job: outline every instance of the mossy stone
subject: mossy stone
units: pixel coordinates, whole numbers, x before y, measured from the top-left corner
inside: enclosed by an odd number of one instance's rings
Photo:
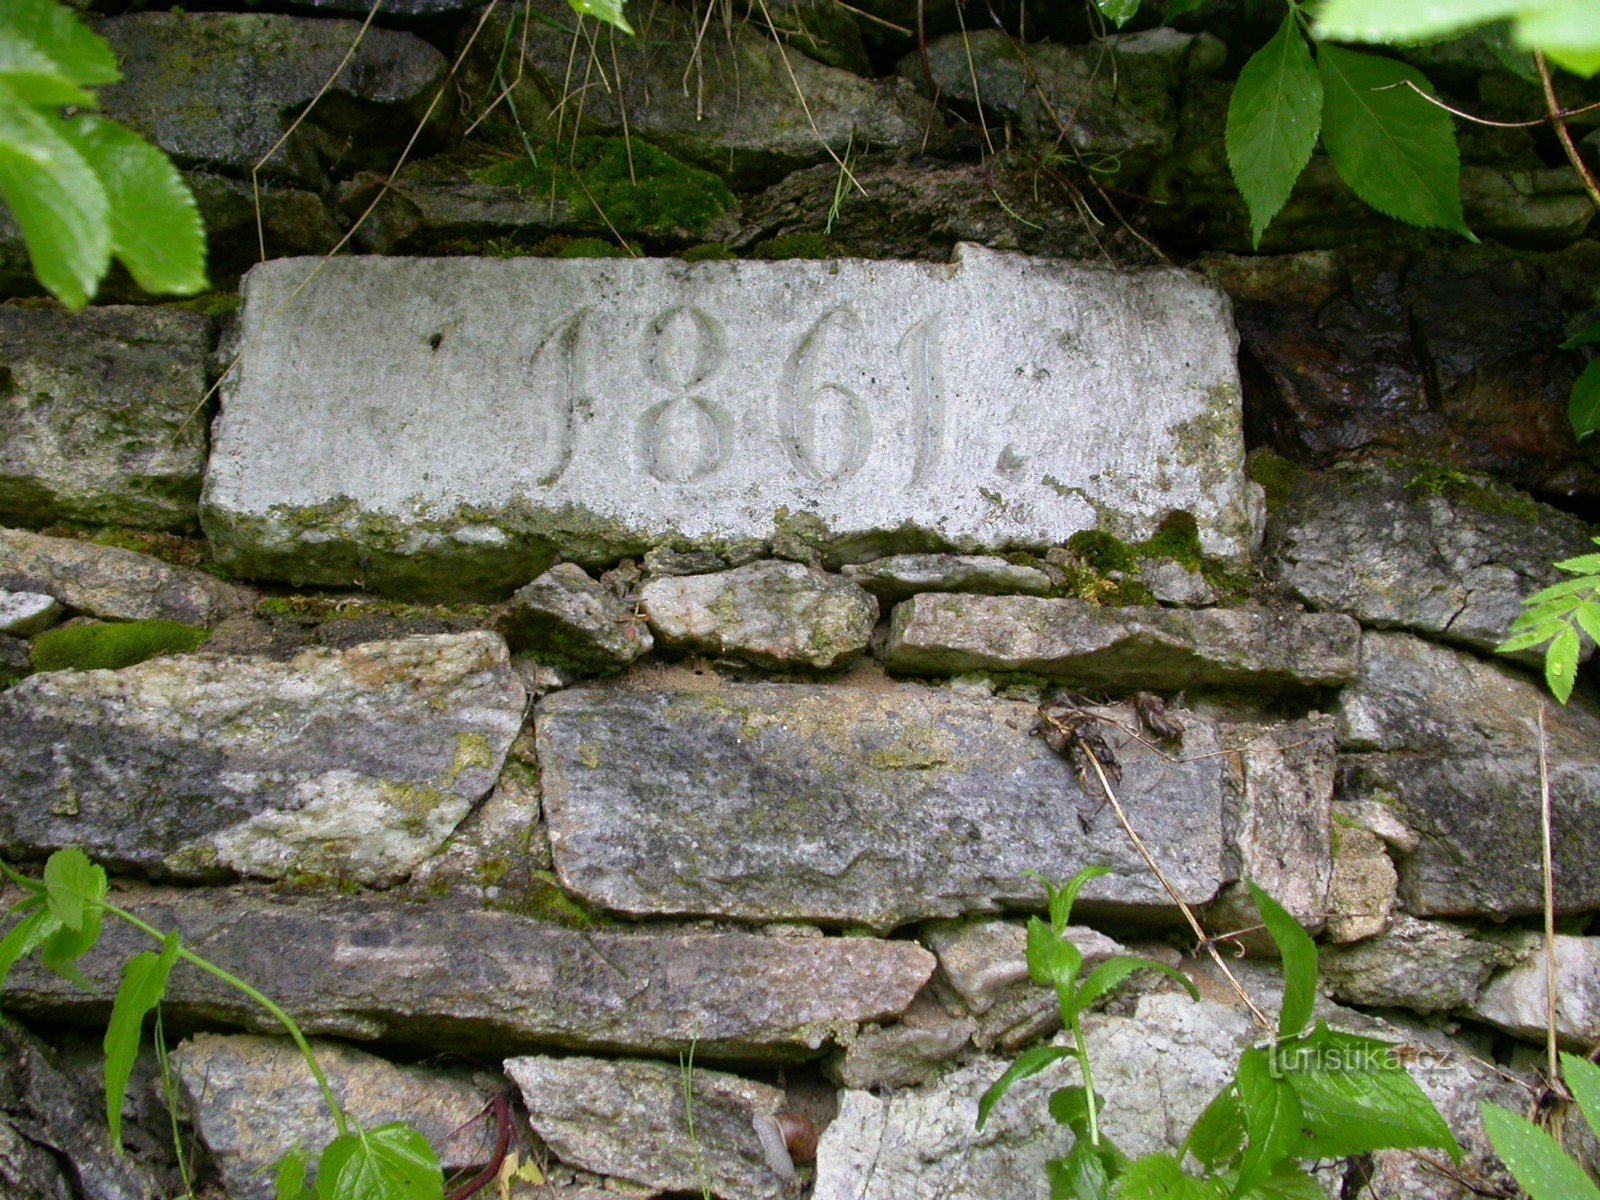
[[[211,636],[209,630],[165,620],[145,620],[135,622],[74,625],[47,631],[33,638],[31,652],[33,666],[36,671],[114,669],[129,667],[161,655],[186,653],[197,648]]]

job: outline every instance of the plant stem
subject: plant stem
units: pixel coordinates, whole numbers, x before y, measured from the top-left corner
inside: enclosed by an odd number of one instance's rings
[[[1070,1023],[1086,1094],[1086,1107],[1090,1141],[1093,1146],[1099,1147],[1100,1140],[1094,1084],[1089,1056],[1080,1020],[1075,1016]]]
[[[177,953],[180,959],[191,964],[238,991],[264,1008],[289,1034],[302,1054],[333,1116],[339,1136],[345,1136],[350,1132],[346,1115],[335,1096],[305,1036],[296,1023],[280,1006],[250,984],[180,944]],[[98,900],[98,904],[105,911],[158,941],[164,941],[167,935],[134,915],[104,900]]]
[[[1560,1078],[1557,1029],[1557,966],[1555,951],[1555,906],[1553,876],[1551,796],[1547,752],[1546,710],[1542,701],[1538,708],[1539,762],[1541,810],[1544,953],[1546,973],[1546,1031],[1549,1078],[1552,1086],[1556,1086]]]
[[[1553,79],[1544,55],[1536,51],[1533,56],[1541,82],[1550,119],[1565,153],[1578,175],[1586,193],[1596,208],[1600,210],[1600,183],[1583,160],[1567,126],[1561,105],[1555,91]]]

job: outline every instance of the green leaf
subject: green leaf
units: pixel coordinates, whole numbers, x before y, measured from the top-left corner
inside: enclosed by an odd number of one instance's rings
[[[568,0],[572,9],[582,16],[589,16],[612,25],[627,35],[635,32],[623,16],[623,0]]]
[[[42,880],[35,879],[16,870],[0,858],[0,873],[8,880],[25,891],[42,896],[46,890]]]
[[[108,888],[104,870],[92,863],[82,851],[76,848],[68,848],[54,852],[47,861],[43,875],[50,910],[67,929],[76,931],[81,929],[92,906],[91,902],[103,899]]]
[[[1529,611],[1524,616],[1531,615],[1540,604],[1560,598],[1581,594],[1587,591],[1594,591],[1598,585],[1593,579],[1573,579],[1559,582],[1540,590],[1523,601]]]
[[[1277,947],[1283,965],[1284,989],[1278,1032],[1281,1040],[1298,1036],[1310,1023],[1317,997],[1318,959],[1315,945],[1296,920],[1268,894],[1252,882],[1246,882],[1269,934]]]
[[[1087,1129],[1089,1112],[1086,1089],[1078,1084],[1055,1089],[1049,1096],[1048,1111],[1057,1124],[1068,1128],[1081,1137],[1086,1136],[1082,1131]]]
[[[1095,0],[1096,5],[1102,15],[1120,28],[1137,13],[1140,6],[1140,0]]]
[[[1600,645],[1600,601],[1586,601],[1576,609],[1575,614],[1578,624],[1591,640]]]
[[[1573,385],[1569,397],[1568,416],[1575,434],[1580,440],[1600,427],[1600,358],[1588,363]]]
[[[88,991],[92,986],[76,967],[76,960],[92,949],[99,940],[103,918],[103,910],[97,907],[85,910],[81,927],[76,930],[64,927],[58,929],[46,939],[40,951],[40,962],[49,969]]]
[[[1600,573],[1600,553],[1592,553],[1557,561],[1554,565],[1559,569],[1576,574],[1589,574]]]
[[[32,106],[76,105],[93,107],[96,102],[93,94],[82,87],[69,75],[40,47],[23,35],[13,33],[0,37],[0,83],[10,88],[19,99]],[[0,30],[5,29],[0,16]]]
[[[1478,25],[1511,17],[1539,0],[1408,0],[1400,4],[1393,0],[1326,0],[1320,11],[1316,26],[1317,38],[1364,42],[1404,42],[1434,39]]]
[[[1248,1145],[1240,1164],[1238,1175],[1230,1195],[1236,1197],[1246,1194],[1275,1171],[1285,1158],[1289,1158],[1302,1137],[1302,1108],[1294,1088],[1288,1080],[1274,1072],[1270,1052],[1253,1048],[1240,1056],[1236,1078],[1240,1109],[1248,1136]]]
[[[205,289],[206,237],[196,204],[183,178],[164,153],[121,125],[94,116],[63,123],[64,134],[99,178],[109,200],[112,249],[140,287],[151,293],[193,294]]]
[[[36,47],[51,60],[62,75],[79,85],[92,86],[115,83],[122,77],[110,43],[83,25],[71,10],[53,0],[6,0],[0,7],[0,41],[25,40]]]
[[[1268,1177],[1258,1182],[1249,1194],[1251,1200],[1326,1200],[1327,1194],[1317,1178],[1294,1162],[1283,1162]]]
[[[1279,1051],[1279,1068],[1293,1086],[1302,1106],[1306,1132],[1296,1159],[1336,1159],[1383,1149],[1441,1148],[1459,1162],[1460,1150],[1443,1119],[1394,1054],[1394,1046],[1376,1040],[1335,1032],[1321,1022],[1312,1036]]]
[[[1545,672],[1547,684],[1553,694],[1563,705],[1567,703],[1574,687],[1581,642],[1577,630],[1568,625],[1554,638],[1546,652]]]
[[[0,942],[0,989],[13,966],[24,957],[34,951],[61,928],[60,921],[46,908],[40,908],[12,927]]]
[[[1200,9],[1208,0],[1169,0],[1163,19],[1165,23],[1170,23],[1179,17]]]
[[[1561,343],[1560,348],[1569,350],[1578,348],[1585,345],[1600,343],[1600,320],[1591,322]]]
[[[139,1050],[144,1017],[162,1001],[172,966],[176,962],[180,944],[178,933],[172,932],[164,939],[160,953],[144,951],[130,959],[125,966],[104,1039],[106,1092],[108,1125],[114,1149],[120,1156],[122,1109],[128,1083]]]
[[[1184,1174],[1177,1158],[1169,1154],[1153,1153],[1145,1155],[1129,1164],[1117,1184],[1116,1197],[1120,1200],[1211,1200],[1212,1194],[1196,1180]]]
[[[1594,0],[1538,0],[1525,4],[1513,28],[1513,40],[1524,48],[1543,52],[1551,62],[1586,78],[1600,71],[1600,24]]]
[[[1196,1120],[1185,1140],[1180,1152],[1191,1154],[1201,1166],[1214,1171],[1235,1161],[1244,1149],[1246,1134],[1244,1121],[1234,1083],[1230,1082],[1213,1099]]]
[[[1026,957],[1031,977],[1035,983],[1071,988],[1082,965],[1082,954],[1077,948],[1038,917],[1031,917],[1027,929]]]
[[[46,117],[26,105],[7,88],[0,86],[0,197],[11,210],[27,244],[34,273],[42,285],[71,310],[85,306],[109,267],[110,256],[109,202],[96,174],[59,131],[60,119]]]
[[[1561,1058],[1564,1079],[1586,1121],[1596,1136],[1600,1138],[1600,1068],[1584,1059],[1563,1051]]]
[[[1577,1162],[1567,1156],[1550,1136],[1522,1117],[1490,1104],[1481,1104],[1481,1113],[1485,1129],[1495,1150],[1517,1181],[1533,1200],[1600,1200],[1600,1191]]]
[[[1135,972],[1142,970],[1150,970],[1164,975],[1181,984],[1195,1001],[1201,999],[1198,990],[1193,982],[1179,970],[1159,961],[1133,956],[1117,956],[1103,962],[1093,970],[1080,987],[1076,1001],[1077,1008],[1083,1009],[1101,996],[1110,992]]]
[[[1380,212],[1415,225],[1450,229],[1473,241],[1477,240],[1465,224],[1459,189],[1459,159],[1451,116],[1411,90],[1407,83],[1433,94],[1427,79],[1415,69],[1397,61],[1319,43],[1318,66],[1324,89],[1322,141],[1336,170],[1361,199]]]
[[[1287,201],[1314,148],[1322,120],[1323,86],[1296,17],[1291,11],[1272,40],[1244,65],[1229,103],[1225,141],[1230,170],[1250,212],[1253,246],[1258,247],[1266,227]]]
[[[1069,1047],[1041,1046],[1025,1052],[1012,1065],[980,1098],[976,1128],[981,1132],[992,1109],[1016,1082],[1039,1074],[1055,1063],[1063,1059],[1074,1057],[1075,1051]]]
[[[1554,637],[1560,631],[1561,623],[1556,621],[1553,625],[1544,625],[1513,635],[1495,647],[1496,653],[1508,654],[1520,652],[1540,645]]]
[[[1052,1200],[1106,1200],[1110,1196],[1112,1179],[1104,1157],[1098,1148],[1085,1136],[1079,1136],[1066,1158],[1046,1161],[1046,1170],[1050,1185]]]
[[[339,1137],[327,1147],[321,1156],[315,1194],[318,1200],[443,1200],[444,1176],[435,1153],[423,1135],[404,1123],[392,1123],[367,1131],[358,1131]]]
[[[305,1179],[308,1164],[306,1155],[300,1147],[296,1146],[286,1153],[278,1164],[274,1179],[275,1189],[275,1200],[315,1200],[315,1194],[305,1187]]]

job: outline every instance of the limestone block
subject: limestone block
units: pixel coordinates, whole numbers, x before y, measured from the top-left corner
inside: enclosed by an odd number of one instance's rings
[[[1547,966],[1540,936],[1523,935],[1508,942],[1521,961],[1492,979],[1469,1010],[1475,1017],[1523,1038],[1543,1040],[1547,1021]],[[1588,1049],[1600,1036],[1600,938],[1560,935],[1555,938],[1556,977],[1556,1029],[1562,1043],[1577,1052]]]
[[[401,259],[276,260],[246,277],[240,366],[226,381],[202,503],[202,521],[223,564],[238,574],[435,595],[502,596],[561,557],[597,567],[663,544],[728,550],[777,539],[814,545],[833,564],[915,549],[1054,545],[1089,527],[1143,540],[1175,509],[1194,515],[1205,551],[1235,560],[1248,557],[1259,524],[1258,488],[1245,481],[1234,336],[1224,298],[1194,277],[1174,270],[1112,271],[964,247],[953,264],[846,260],[683,264],[677,260]]]
[[[1460,1011],[1474,1003],[1492,972],[1515,962],[1520,955],[1499,942],[1473,936],[1473,929],[1446,922],[1429,922],[1402,915],[1387,931],[1352,945],[1325,948],[1320,957],[1322,976],[1331,995],[1345,1003],[1373,1007],[1397,1007],[1423,1013]]]
[[[873,593],[887,606],[920,592],[954,592],[988,594],[1047,594],[1052,586],[1052,578],[1039,568],[1015,564],[995,555],[905,554],[888,556],[863,564],[847,564],[841,569],[844,575]]]
[[[585,671],[615,671],[651,650],[653,641],[649,630],[620,599],[574,563],[558,564],[516,592],[507,606],[500,626],[514,652],[530,652],[541,661]]]
[[[1351,943],[1382,933],[1388,926],[1398,899],[1398,874],[1382,839],[1368,829],[1347,822],[1337,813],[1333,839],[1333,858],[1329,892],[1329,913],[1325,931],[1329,941],[1335,944]]]
[[[118,671],[63,671],[38,674],[0,695],[0,723],[8,732],[0,750],[0,843],[8,853],[33,856],[71,845],[118,866],[191,880],[239,874],[277,879],[307,873],[367,884],[392,885],[435,850],[493,785],[522,720],[525,693],[499,636],[480,632],[367,643],[344,652],[310,649],[285,662],[219,655],[160,658]]]
[[[30,592],[17,592],[0,589],[0,633],[14,637],[29,637],[57,623],[65,612],[60,603],[52,596]]]

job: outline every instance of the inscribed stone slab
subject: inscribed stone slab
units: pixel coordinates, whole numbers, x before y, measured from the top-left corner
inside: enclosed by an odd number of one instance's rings
[[[658,546],[718,548],[801,536],[838,563],[895,551],[1055,544],[1088,527],[1142,539],[1172,510],[1192,512],[1205,550],[1234,559],[1248,555],[1260,521],[1255,489],[1244,479],[1236,341],[1226,298],[1196,277],[1173,270],[1115,271],[963,247],[953,264],[851,260],[687,264],[672,260],[287,259],[261,264],[246,279],[239,363],[227,380],[203,501],[203,523],[227,569],[246,575],[435,595],[502,595],[561,557],[593,565]]]

